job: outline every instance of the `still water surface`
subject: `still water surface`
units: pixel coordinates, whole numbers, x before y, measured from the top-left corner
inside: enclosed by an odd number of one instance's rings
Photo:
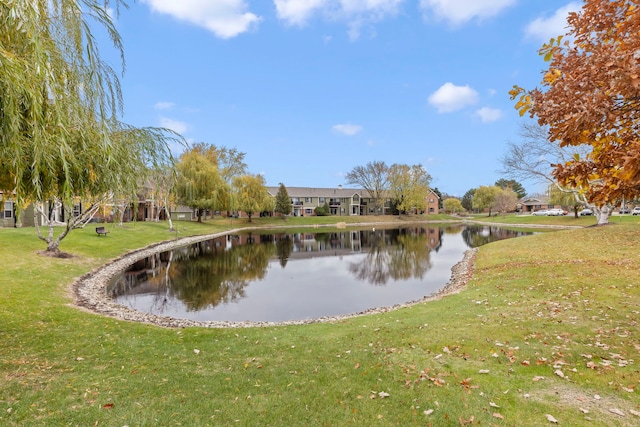
[[[530,233],[491,227],[456,225],[443,227],[433,226],[418,226],[398,228],[350,229],[328,232],[311,231],[302,233],[246,233],[221,237],[160,253],[137,262],[114,279],[107,288],[108,294],[120,304],[151,314],[200,321],[226,321],[279,322],[351,314],[379,307],[386,307],[418,300],[439,291],[450,279],[452,266],[461,260],[466,250],[497,240],[521,236]]]

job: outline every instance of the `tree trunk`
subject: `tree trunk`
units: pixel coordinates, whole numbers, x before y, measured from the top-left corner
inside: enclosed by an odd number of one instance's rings
[[[593,209],[595,215],[597,219],[597,226],[605,225],[609,224],[609,220],[613,212],[613,210],[610,206],[606,205],[605,206],[598,208]]]

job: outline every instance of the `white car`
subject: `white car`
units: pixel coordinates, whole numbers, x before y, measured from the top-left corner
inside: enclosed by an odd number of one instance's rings
[[[632,215],[640,215],[640,207],[633,207],[635,208],[631,211]]]
[[[586,208],[582,210],[579,213],[580,216],[589,216],[593,215],[593,211],[590,209]]]
[[[537,216],[546,216],[548,215],[548,211],[546,210],[540,210],[532,212],[532,215]]]
[[[565,215],[565,213],[563,209],[558,208],[555,208],[547,210],[547,215],[552,216],[561,216]]]

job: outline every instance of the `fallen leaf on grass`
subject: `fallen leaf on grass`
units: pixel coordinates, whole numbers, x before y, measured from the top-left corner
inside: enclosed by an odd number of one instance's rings
[[[108,404],[104,404],[103,407],[105,409],[112,409],[114,407],[114,403],[106,403]]]
[[[553,417],[553,416],[549,414],[545,414],[546,417],[549,422],[554,423],[558,423],[558,420]]]
[[[624,412],[616,408],[610,408],[609,411],[610,412],[617,415],[624,416],[625,416]]]
[[[434,411],[433,409],[430,409],[426,410],[424,412],[423,411],[424,415],[431,415]]]
[[[494,403],[495,402],[490,402],[489,405],[490,407],[499,408],[500,406]]]
[[[493,413],[492,416],[499,419],[504,419],[504,416],[499,413]]]
[[[488,374],[490,371],[487,369],[482,369],[478,371],[480,372],[478,373],[483,374]]]
[[[385,398],[390,396],[391,395],[383,391],[382,391],[378,393],[378,396],[381,398]]]
[[[640,416],[640,412],[632,409],[629,410],[629,411],[632,415],[636,416]]]

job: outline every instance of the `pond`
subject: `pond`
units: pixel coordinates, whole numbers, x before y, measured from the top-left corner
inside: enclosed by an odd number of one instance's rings
[[[315,229],[303,232],[250,232],[224,236],[159,253],[137,262],[115,277],[107,287],[107,294],[119,304],[150,314],[197,321],[266,322],[281,322],[346,315],[377,308],[412,302],[438,292],[450,279],[452,267],[462,259],[466,250],[497,240],[516,237],[532,233],[489,226],[420,226],[396,228],[343,229],[326,232]]]

